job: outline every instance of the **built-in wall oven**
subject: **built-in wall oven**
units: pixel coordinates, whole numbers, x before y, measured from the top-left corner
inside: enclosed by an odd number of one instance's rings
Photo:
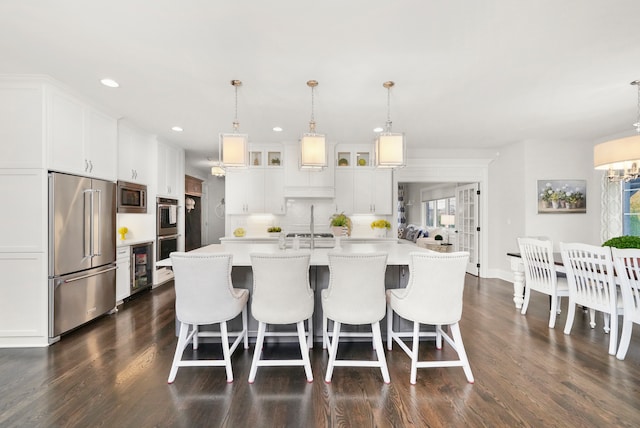
[[[157,200],[157,244],[156,259],[160,260],[168,258],[171,252],[177,251],[178,231],[178,200],[158,197]]]
[[[176,235],[178,232],[178,200],[167,198],[157,197],[157,236],[163,236]]]
[[[178,200],[167,198],[158,197],[156,210],[157,220],[157,243],[156,260],[161,260],[169,258],[170,253],[177,251],[178,247]],[[155,275],[154,284],[161,284],[173,279],[173,272],[168,268],[158,268]]]

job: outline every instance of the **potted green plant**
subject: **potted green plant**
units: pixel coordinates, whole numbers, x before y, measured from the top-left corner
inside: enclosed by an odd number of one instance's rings
[[[640,248],[640,236],[632,236],[626,235],[612,238],[604,242],[601,246],[607,246],[617,248]]]
[[[350,236],[351,234],[352,223],[350,218],[343,213],[335,214],[330,217],[330,226],[332,230],[334,236],[341,236],[345,235]]]
[[[380,219],[372,222],[370,225],[374,232],[374,236],[380,238],[382,238],[386,236],[386,231],[391,228],[391,223],[384,219]]]
[[[267,229],[267,233],[272,236],[279,235],[282,231],[282,229],[280,227],[276,226],[272,226]]]

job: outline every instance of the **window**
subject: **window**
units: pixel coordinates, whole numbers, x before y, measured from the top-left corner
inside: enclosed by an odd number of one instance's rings
[[[446,214],[455,215],[456,209],[456,197],[451,197],[449,198],[438,199],[424,202],[425,214],[425,226],[439,227],[443,225],[440,223],[441,215]]]
[[[635,179],[623,184],[623,196],[622,200],[623,204],[623,235],[629,235],[640,236],[640,179]]]

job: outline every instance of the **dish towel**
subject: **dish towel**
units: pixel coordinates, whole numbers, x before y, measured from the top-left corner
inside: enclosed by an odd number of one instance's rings
[[[177,206],[173,205],[172,204],[169,208],[169,224],[173,224],[172,225],[177,223]]]

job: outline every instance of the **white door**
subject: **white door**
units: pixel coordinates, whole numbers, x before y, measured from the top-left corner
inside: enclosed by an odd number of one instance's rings
[[[475,276],[479,276],[479,237],[480,233],[479,228],[479,220],[478,216],[479,210],[479,199],[480,199],[478,182],[462,186],[456,188],[456,202],[457,210],[456,214],[457,244],[457,251],[468,251],[470,255],[467,272]]]

